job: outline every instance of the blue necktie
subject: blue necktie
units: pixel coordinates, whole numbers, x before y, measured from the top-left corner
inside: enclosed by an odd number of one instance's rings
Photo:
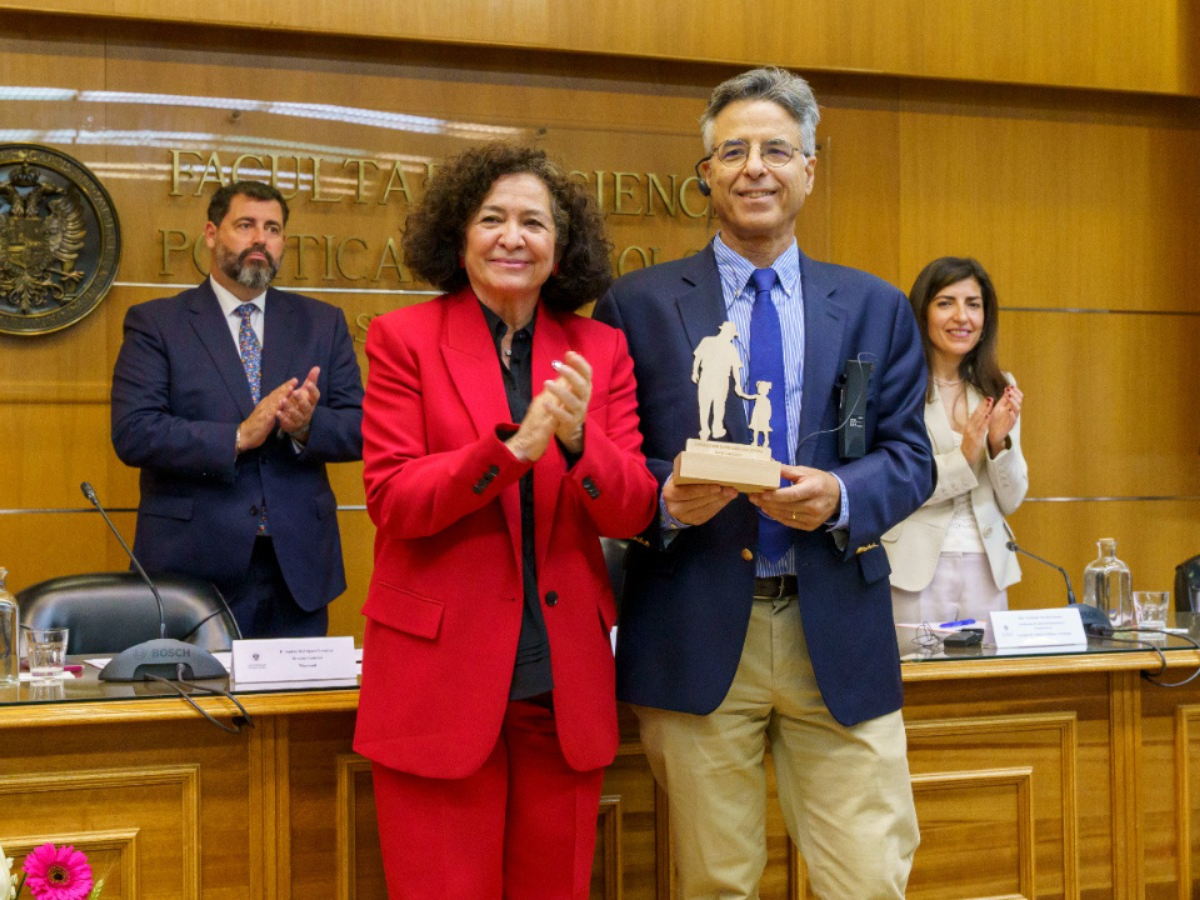
[[[757,385],[761,381],[770,382],[771,418],[770,446],[772,457],[784,464],[789,463],[786,398],[786,382],[783,355],[783,340],[778,312],[771,298],[771,291],[778,277],[772,268],[757,269],[752,273],[751,282],[755,291],[755,300],[751,316],[749,350],[749,372],[746,394],[759,393]],[[791,529],[760,513],[758,551],[770,561],[777,561],[785,554],[791,543]],[[781,485],[788,483],[781,478]]]
[[[248,379],[252,399],[256,406],[261,398],[261,371],[262,351],[260,342],[251,325],[251,316],[256,306],[252,303],[243,303],[234,310],[241,319],[238,339],[240,356]]]
[[[251,316],[256,306],[252,303],[243,303],[234,310],[241,318],[238,341],[239,352],[248,381],[253,402],[256,406],[261,398],[261,374],[262,352],[261,344],[251,325]],[[261,512],[257,532],[260,536],[269,534],[265,498],[261,505]]]

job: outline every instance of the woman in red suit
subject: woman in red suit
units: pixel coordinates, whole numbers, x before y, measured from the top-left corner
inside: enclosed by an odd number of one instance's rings
[[[618,742],[611,632],[616,612],[598,537],[634,536],[649,524],[656,505],[656,484],[641,455],[632,364],[622,334],[573,312],[603,292],[611,277],[602,221],[589,195],[538,150],[493,143],[466,152],[437,169],[421,205],[408,219],[404,244],[407,265],[446,295],[373,320],[366,344],[369,368],[363,420],[366,503],[377,529],[374,572],[367,600],[363,679],[354,748],[371,760],[389,896],[409,900],[581,900],[588,895],[603,767],[613,760]]]

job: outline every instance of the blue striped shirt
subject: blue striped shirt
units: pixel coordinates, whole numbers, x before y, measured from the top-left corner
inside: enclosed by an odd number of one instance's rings
[[[771,265],[778,277],[770,295],[779,315],[782,335],[786,385],[785,394],[787,429],[787,462],[795,465],[795,449],[798,445],[802,398],[804,357],[804,307],[798,246],[795,240]],[[712,241],[728,320],[733,322],[738,334],[735,343],[742,365],[743,380],[748,372],[750,327],[755,291],[749,279],[757,267],[727,246],[718,233]],[[794,548],[789,548],[782,558],[773,563],[759,555],[756,562],[756,573],[760,578],[796,573]],[[849,505],[844,483],[832,472],[841,489],[839,516],[830,529],[846,528],[849,518]],[[688,526],[671,517],[660,497],[665,540],[669,543],[673,532]],[[743,400],[748,422],[752,402]],[[752,393],[753,385],[743,385],[745,392]]]
[[[781,327],[786,385],[785,396],[787,427],[787,463],[794,464],[799,434],[803,378],[804,344],[804,310],[797,242],[792,243],[771,265],[778,276],[770,297],[778,313]],[[755,290],[750,280],[756,266],[728,247],[717,233],[712,242],[719,272],[728,320],[734,322],[738,335],[735,343],[743,365],[743,378],[748,371],[751,314],[755,300]],[[782,558],[772,562],[759,555],[756,562],[756,574],[761,577],[795,573],[794,548],[789,548]],[[753,401],[743,401],[748,421]],[[747,393],[753,393],[754,387],[743,386]]]
[[[786,383],[785,400],[787,420],[787,463],[795,464],[794,452],[798,442],[803,378],[804,342],[803,297],[800,278],[798,245],[794,242],[772,265],[777,277],[771,298],[779,316],[783,341],[783,354]],[[718,233],[713,242],[728,318],[736,327],[738,335],[735,342],[743,367],[743,379],[749,370],[750,327],[755,291],[750,279],[756,266],[726,246]],[[753,401],[742,400],[748,422]],[[746,393],[754,394],[754,386],[743,384]]]

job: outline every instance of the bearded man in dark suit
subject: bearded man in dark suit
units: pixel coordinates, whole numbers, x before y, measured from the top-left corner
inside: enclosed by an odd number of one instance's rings
[[[361,459],[362,380],[345,318],[337,307],[270,287],[283,255],[288,208],[277,189],[259,182],[236,182],[214,192],[203,237],[210,251],[210,277],[201,285],[175,296],[133,306],[127,313],[112,386],[112,440],[120,459],[141,470],[135,553],[149,572],[181,573],[213,581],[225,596],[245,637],[324,635],[327,628],[327,606],[346,586],[335,499],[325,464]]]

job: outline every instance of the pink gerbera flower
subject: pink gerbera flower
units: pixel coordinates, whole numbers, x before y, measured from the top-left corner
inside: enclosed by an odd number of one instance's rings
[[[36,900],[84,900],[93,887],[93,875],[85,854],[68,845],[57,848],[50,842],[37,848],[27,855],[23,867],[27,877],[26,884]]]

